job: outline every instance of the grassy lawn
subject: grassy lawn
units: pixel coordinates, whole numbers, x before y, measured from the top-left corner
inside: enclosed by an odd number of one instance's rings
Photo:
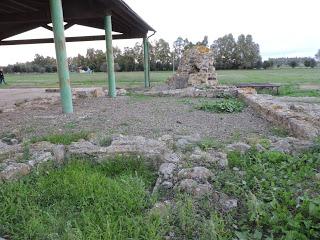
[[[294,69],[284,68],[283,69],[261,70],[230,70],[218,71],[218,78],[221,84],[226,84],[230,85],[238,83],[246,83],[250,82],[263,83],[278,83],[284,86],[280,88],[280,95],[299,96],[320,96],[319,90],[313,90],[312,88],[320,86],[320,68],[311,69],[299,68]],[[59,86],[56,74],[10,74],[6,76],[8,84],[5,88],[12,87],[57,87]],[[107,86],[107,77],[105,73],[95,73],[91,75],[75,73],[71,73],[71,79],[73,88],[74,87]],[[117,86],[125,88],[142,87],[144,86],[144,76],[143,72],[122,72],[116,73],[117,81]],[[154,85],[163,84],[172,74],[172,72],[151,72],[151,80],[153,87]],[[300,90],[300,86],[310,86],[309,89]]]
[[[10,74],[6,75],[6,79],[8,83],[8,87],[57,87],[59,86],[57,74],[53,73],[51,74]],[[95,73],[90,75],[88,74],[71,73],[70,76],[72,83],[72,87],[79,87],[102,86],[107,86],[107,77],[106,73]],[[116,72],[117,86],[126,88],[139,87],[144,86],[144,72],[122,72],[117,74]],[[152,72],[151,75],[153,85],[161,83],[165,81],[172,72]]]
[[[273,83],[277,83],[286,85],[297,84],[320,84],[320,68],[311,69],[301,68],[292,69],[290,68],[285,69],[285,68],[280,69],[264,70],[234,70],[218,71],[218,77],[219,81],[223,84],[248,83],[251,82],[262,83],[266,83],[268,82]]]
[[[161,239],[162,231],[159,227],[159,218],[150,216],[148,210],[152,205],[152,200],[149,191],[156,180],[154,172],[145,165],[141,159],[131,158],[118,158],[97,166],[87,161],[75,160],[68,163],[65,167],[56,169],[45,169],[19,181],[1,185],[0,192],[0,236],[8,236],[12,239],[135,239]]]
[[[260,70],[236,70],[218,71],[218,76],[220,83],[225,84],[248,83],[276,83],[282,85],[279,91],[280,96],[301,96],[320,97],[320,69],[318,68],[313,69],[299,68],[294,69],[286,68],[288,69],[282,68],[284,69]],[[274,94],[270,91],[263,91],[263,93]],[[305,87],[308,89],[301,89]]]

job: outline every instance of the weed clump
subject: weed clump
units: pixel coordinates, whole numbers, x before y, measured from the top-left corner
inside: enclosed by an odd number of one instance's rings
[[[291,155],[278,152],[268,151],[260,153],[253,150],[245,155],[238,153],[230,153],[228,157],[230,170],[218,172],[213,184],[214,188],[231,196],[235,196],[240,202],[240,207],[237,212],[230,213],[224,219],[225,225],[229,228],[228,232],[233,232],[240,239],[320,239],[319,227],[320,215],[320,201],[319,194],[320,184],[316,179],[317,169],[320,163],[319,153],[319,149],[315,148],[298,155]],[[246,174],[241,174],[230,169],[235,168]],[[232,228],[236,225],[236,229]]]
[[[212,101],[206,100],[202,100],[200,103],[195,106],[196,109],[201,110],[208,112],[223,113],[231,113],[242,112],[245,107],[245,105],[243,102],[236,99],[222,99],[224,100]]]
[[[73,133],[55,134],[39,137],[34,137],[31,139],[31,143],[35,143],[45,141],[49,142],[53,144],[58,144],[69,145],[73,142],[76,142],[80,140],[81,139],[88,140],[90,135],[88,132],[80,131],[82,132]]]

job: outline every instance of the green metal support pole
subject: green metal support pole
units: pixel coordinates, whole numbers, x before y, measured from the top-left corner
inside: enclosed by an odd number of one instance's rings
[[[63,111],[65,113],[73,113],[72,93],[70,83],[70,78],[67,59],[66,45],[65,41],[64,26],[64,22],[62,4],[61,0],[50,0],[50,5],[51,15],[53,27],[55,47],[56,50],[57,66],[59,78],[61,99]]]
[[[150,46],[149,41],[147,45],[148,53],[148,67],[149,65],[148,72],[149,86],[150,88],[151,86],[151,80],[150,73],[151,69],[150,71],[151,67],[150,62]]]
[[[147,38],[143,38],[144,52],[144,78],[145,88],[146,88],[150,87],[149,70],[149,53],[148,40]]]
[[[112,19],[111,15],[107,15],[105,18],[105,31],[106,37],[107,61],[108,74],[109,94],[110,97],[116,97],[116,84],[115,80],[114,63],[113,51],[112,40]]]

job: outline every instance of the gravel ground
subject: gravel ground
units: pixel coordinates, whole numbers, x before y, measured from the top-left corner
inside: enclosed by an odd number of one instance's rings
[[[138,135],[149,137],[158,137],[165,134],[184,135],[199,134],[203,137],[212,137],[224,142],[241,138],[253,135],[270,135],[270,131],[271,125],[265,120],[260,117],[249,107],[240,113],[228,114],[216,114],[196,110],[190,105],[177,98],[139,97],[129,97],[127,96],[114,99],[107,98],[85,99],[74,100],[75,114],[71,115],[65,115],[61,114],[61,108],[59,102],[45,106],[39,106],[34,103],[30,106],[21,106],[14,112],[0,114],[0,134],[14,132],[23,137],[41,136],[54,133],[73,132],[82,130],[105,135],[115,134]]]

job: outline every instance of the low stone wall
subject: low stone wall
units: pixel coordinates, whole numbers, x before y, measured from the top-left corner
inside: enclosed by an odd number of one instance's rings
[[[229,169],[227,153],[231,151],[236,151],[244,154],[254,147],[256,149],[261,152],[269,150],[292,154],[313,146],[312,141],[306,141],[293,138],[276,138],[264,139],[264,146],[254,139],[249,139],[245,142],[236,142],[218,150],[213,149],[206,151],[200,149],[199,144],[202,140],[199,135],[187,136],[177,136],[165,135],[157,139],[150,139],[140,136],[128,136],[118,135],[112,137],[111,142],[109,146],[100,146],[98,139],[94,138],[88,141],[82,140],[73,143],[69,146],[58,145],[47,142],[41,142],[30,145],[28,149],[22,144],[12,139],[6,139],[6,142],[0,141],[0,183],[17,180],[22,177],[27,175],[34,169],[45,163],[53,163],[57,165],[62,165],[69,159],[73,157],[80,157],[97,163],[97,164],[119,155],[126,156],[140,156],[158,172],[158,178],[152,192],[158,196],[159,202],[155,204],[151,211],[157,211],[170,206],[174,206],[176,194],[187,193],[193,197],[196,201],[205,198],[210,200],[215,207],[223,212],[227,212],[238,207],[238,199],[229,196],[223,192],[219,192],[214,188],[212,184],[214,180],[216,171],[223,171]],[[246,173],[237,168],[233,168],[232,171],[241,176]]]
[[[238,95],[238,90],[236,87],[219,85],[221,86],[210,87],[206,88],[192,87],[190,87],[182,89],[173,89],[157,90],[157,88],[151,90],[143,93],[145,95],[150,96],[165,97],[169,96],[174,97],[192,97],[190,98],[199,97],[216,98],[220,98],[237,97]]]
[[[256,111],[269,121],[275,124],[285,128],[290,131],[293,136],[300,138],[309,139],[313,139],[320,136],[320,98],[302,97],[277,97],[269,95],[256,94],[253,92],[249,92],[245,90],[239,90],[239,96],[249,105]]]

